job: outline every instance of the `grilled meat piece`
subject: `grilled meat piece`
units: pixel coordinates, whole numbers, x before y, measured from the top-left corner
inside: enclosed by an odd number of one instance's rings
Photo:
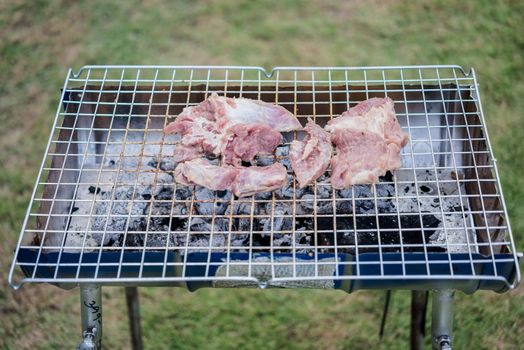
[[[217,130],[223,130],[226,125],[231,124],[262,124],[267,125],[280,132],[291,131],[301,129],[301,125],[295,115],[280,106],[266,102],[239,97],[240,98],[230,98],[218,95],[214,92],[211,96],[199,104],[195,106],[185,108],[175,121],[167,125],[165,129],[165,133],[180,133],[184,135],[190,131],[195,120],[201,118],[211,122],[216,123]]]
[[[221,128],[228,124],[236,124],[240,123],[247,124],[262,124],[267,125],[279,132],[286,132],[301,129],[302,127],[296,116],[282,107],[274,104],[261,101],[244,98],[231,98],[219,96],[214,92],[204,103],[209,102],[213,107],[205,107],[205,111],[213,110],[215,119]]]
[[[371,98],[361,102],[347,111],[340,116],[328,122],[326,130],[330,132],[340,129],[351,129],[361,131],[369,131],[374,132],[383,137],[386,143],[395,143],[401,148],[405,146],[409,139],[408,134],[402,131],[395,114],[394,101],[387,97],[385,98]]]
[[[221,151],[224,163],[239,166],[240,166],[242,161],[251,162],[258,153],[273,153],[275,149],[282,139],[282,135],[277,131],[266,125],[262,124],[244,124],[235,124],[227,129],[224,134]]]
[[[378,182],[378,177],[385,174],[387,170],[394,170],[400,168],[400,149],[408,143],[408,135],[402,131],[395,114],[393,100],[387,98],[372,98],[362,102],[328,123],[325,129],[331,133],[331,141],[335,144],[337,153],[331,160],[333,170],[331,178],[333,188],[346,188],[356,184],[368,184]]]
[[[291,143],[289,157],[294,171],[300,187],[302,188],[314,181],[324,173],[329,166],[332,152],[332,147],[329,133],[313,122],[313,120],[309,119],[304,129],[308,135],[302,140],[296,140]]]
[[[199,147],[188,146],[180,144],[175,147],[173,155],[173,160],[176,164],[177,163],[188,161],[194,159],[199,158],[205,155],[204,151]]]
[[[209,160],[203,159],[195,159],[178,164],[174,173],[176,183],[188,186],[198,185],[212,190],[219,191],[228,190],[232,189],[234,194],[240,197],[250,196],[256,193],[272,191],[282,187],[287,183],[287,172],[285,167],[278,162],[269,166],[260,167],[256,166],[246,167],[221,166],[212,164]]]
[[[301,125],[295,115],[280,106],[265,102],[243,98],[228,98],[213,93],[208,99],[195,106],[185,108],[175,121],[168,124],[164,129],[166,133],[178,133],[182,135],[181,142],[176,153],[177,158],[185,160],[202,155],[209,155],[218,156],[227,148],[232,134],[241,136],[239,124],[246,125],[250,132],[254,132],[271,129],[271,136],[265,137],[264,142],[269,138],[273,139],[269,144],[257,142],[251,142],[249,152],[241,154],[237,157],[230,154],[230,161],[234,164],[245,158],[250,159],[259,152],[266,152],[276,139],[276,132],[281,132],[301,129]],[[235,129],[228,134],[227,132],[231,127]],[[187,156],[182,155],[187,152]]]
[[[187,186],[198,185],[214,190],[219,191],[230,189],[232,184],[239,172],[238,168],[226,166],[213,165],[210,161],[203,159],[194,159],[192,160],[178,164],[175,170],[174,174],[176,182]]]
[[[369,184],[378,182],[378,177],[384,175],[387,170],[399,169],[400,165],[400,148],[395,144],[386,144],[383,139],[375,133],[367,131],[357,131],[349,129],[345,131],[339,130],[335,131],[332,135],[332,141],[337,147],[337,154],[331,159],[332,171],[331,178],[332,186],[337,189],[346,188],[358,184]]]
[[[283,187],[287,182],[287,171],[285,167],[279,163],[276,163],[271,165],[262,167],[255,166],[240,168],[238,175],[232,186],[233,193],[238,197],[246,197],[261,192],[272,191]]]

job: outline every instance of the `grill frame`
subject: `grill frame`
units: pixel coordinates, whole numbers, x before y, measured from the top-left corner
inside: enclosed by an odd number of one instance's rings
[[[493,289],[499,291],[515,287],[520,280],[520,274],[517,255],[500,184],[498,172],[486,128],[474,69],[467,73],[459,66],[404,66],[382,67],[278,67],[268,71],[259,67],[219,66],[85,66],[75,73],[71,70],[68,72],[46,150],[23,225],[9,275],[9,283],[15,287],[27,282],[47,282],[62,285],[81,283],[114,284],[135,284],[182,285],[192,289],[206,285],[221,286],[228,282],[233,282],[232,286],[257,285],[262,287],[267,285],[299,287],[322,287],[321,283],[308,284],[304,281],[339,281],[332,286],[350,291],[362,288],[396,288],[426,289],[430,287],[441,286],[451,287],[468,291],[473,291],[480,288]],[[300,257],[307,261],[297,261],[297,250],[292,248],[292,262],[278,260],[285,255],[280,256],[271,249],[269,253],[260,255],[261,261],[248,257],[247,261],[234,262],[236,254],[228,244],[225,266],[225,276],[210,276],[210,266],[221,265],[217,262],[212,263],[212,255],[208,254],[205,263],[188,261],[188,251],[192,250],[186,243],[183,261],[176,261],[177,257],[170,257],[165,251],[163,262],[148,262],[149,258],[155,259],[156,249],[142,249],[142,252],[126,252],[125,248],[121,249],[118,263],[112,262],[106,264],[110,267],[118,267],[119,278],[99,277],[99,271],[104,269],[101,254],[96,255],[96,262],[82,262],[84,256],[89,256],[91,252],[86,251],[85,245],[81,245],[77,263],[65,262],[55,263],[69,256],[71,247],[58,246],[57,260],[53,262],[54,258],[46,259],[53,254],[41,253],[53,249],[47,245],[46,239],[42,239],[37,253],[35,263],[17,261],[17,257],[35,248],[23,242],[32,231],[27,227],[36,211],[35,205],[38,201],[38,190],[42,189],[42,185],[53,186],[53,182],[49,182],[47,178],[43,181],[47,171],[53,170],[53,166],[47,167],[46,163],[64,154],[50,152],[52,145],[58,145],[54,141],[63,130],[67,135],[67,129],[58,123],[64,123],[68,113],[64,110],[64,103],[72,103],[70,96],[72,86],[83,82],[82,99],[87,91],[88,83],[99,83],[101,88],[107,83],[118,82],[117,101],[124,83],[134,83],[133,100],[129,109],[129,118],[135,103],[134,97],[140,85],[151,84],[153,91],[158,84],[170,82],[170,100],[174,85],[187,83],[187,101],[179,106],[184,106],[198,102],[198,98],[192,100],[192,87],[202,83],[206,83],[204,93],[208,94],[213,84],[223,84],[223,90],[229,94],[228,87],[235,84],[240,84],[240,94],[244,92],[243,87],[247,87],[254,82],[258,82],[258,96],[262,94],[261,86],[269,86],[274,82],[276,102],[285,106],[278,98],[284,85],[293,84],[295,96],[298,91],[298,87],[309,82],[305,79],[297,79],[309,73],[311,74],[312,97],[311,106],[316,120],[318,116],[316,111],[322,107],[315,99],[317,92],[314,87],[327,86],[330,99],[328,107],[330,116],[334,118],[333,107],[333,87],[344,82],[347,88],[347,96],[354,92],[349,87],[363,85],[365,97],[381,92],[373,89],[381,83],[384,87],[382,91],[385,94],[392,91],[391,85],[401,84],[404,96],[404,109],[409,111],[407,94],[417,91],[405,88],[411,83],[419,83],[425,109],[427,104],[426,95],[436,91],[427,89],[423,85],[438,82],[438,91],[441,95],[443,104],[452,100],[444,98],[445,83],[455,82],[459,97],[458,101],[462,109],[466,123],[468,118],[462,94],[462,89],[467,89],[471,96],[471,100],[476,106],[476,111],[471,113],[477,115],[479,124],[478,128],[483,134],[480,138],[486,145],[485,155],[487,159],[486,169],[493,172],[493,181],[500,207],[493,213],[486,209],[484,200],[485,196],[481,194],[472,197],[479,199],[482,207],[478,214],[484,218],[486,231],[500,228],[506,231],[507,240],[500,242],[492,242],[491,234],[486,234],[487,242],[472,244],[488,249],[491,256],[486,258],[474,253],[468,248],[468,253],[455,255],[449,252],[436,254],[428,253],[428,245],[423,243],[423,257],[412,261],[407,258],[407,254],[414,257],[419,255],[405,252],[400,242],[400,255],[391,261],[384,258],[383,247],[379,240],[377,262],[367,255],[365,260],[361,254],[355,254],[352,262],[339,252],[335,234],[334,255],[337,261],[319,261],[325,258],[330,259],[329,254],[324,257],[318,253],[319,244],[313,244],[317,249],[312,262],[309,256]],[[482,191],[480,172],[484,171],[482,167],[476,164],[477,153],[471,143],[473,167],[471,171],[475,171],[479,190]],[[297,276],[297,265],[312,265],[315,271],[315,276]],[[58,278],[59,269],[68,265],[76,268],[76,277]],[[144,270],[148,265],[162,267],[162,277],[145,276]],[[94,127],[77,128],[76,124],[81,113],[79,108],[74,123],[69,133],[73,136],[72,128],[78,132],[87,132],[89,141]],[[206,266],[205,276],[189,276],[186,269],[192,266]],[[231,276],[230,269],[236,265],[247,266],[248,276]],[[276,277],[279,266],[292,266],[293,277]],[[81,278],[81,270],[87,266],[95,267],[97,278]],[[122,277],[121,271],[128,266],[139,269],[139,277]],[[21,266],[32,275],[15,282],[14,275],[16,268]],[[449,273],[431,273],[431,267],[449,264]],[[454,265],[459,271],[464,264],[471,266],[472,274],[453,274]],[[367,265],[379,267],[380,273],[364,274],[359,270]],[[503,222],[498,225],[487,224],[490,214],[501,215]],[[416,269],[425,265],[427,270],[426,274],[416,273],[412,275],[406,272],[411,264]],[[333,266],[332,275],[319,275],[318,270],[323,265]],[[127,263],[123,261],[126,254],[140,255],[139,261]],[[181,269],[180,276],[166,276],[166,269],[173,265],[174,270]],[[402,268],[402,274],[384,272],[388,265]],[[173,72],[172,79],[158,79],[159,73]],[[126,72],[137,72],[136,79],[126,81],[125,76]],[[400,79],[387,79],[385,75],[399,71]],[[62,162],[60,177],[56,184],[65,185],[60,180],[65,168],[66,162]],[[494,253],[501,247],[507,247],[510,251],[498,255]],[[104,72],[101,78],[90,78],[91,72]],[[257,273],[262,275],[268,273],[271,278],[265,280],[255,277]],[[52,207],[58,202],[55,192],[49,211],[53,211]],[[47,220],[46,226],[41,230],[44,235],[50,232],[47,227],[51,220]],[[94,103],[96,115],[101,103],[100,98]],[[120,79],[111,79],[108,75],[117,74],[122,71]],[[210,79],[216,74],[224,73],[224,79]],[[341,73],[345,75],[344,81],[331,78],[334,74],[341,77]],[[42,278],[40,267],[52,274]],[[154,74],[152,78],[140,79],[140,74],[147,74]],[[145,108],[149,108],[148,118],[155,100],[151,100]],[[271,218],[273,217],[276,199],[273,194]],[[356,269],[357,274],[343,270],[347,266]],[[363,79],[349,79],[348,75],[362,75]],[[485,272],[484,267],[489,265],[493,268],[491,274]],[[314,188],[315,208],[317,203],[317,183]],[[72,144],[71,139],[66,144],[68,156]],[[183,71],[189,79],[175,77]],[[446,153],[454,157],[458,155],[452,149]],[[448,78],[441,78],[444,72],[453,74]],[[81,162],[85,162],[88,150],[87,146]],[[423,113],[428,123],[430,117],[427,110]],[[459,190],[459,197],[461,204],[465,197]],[[412,162],[416,163],[414,153],[412,148],[411,152]],[[205,78],[197,79],[193,77],[202,73]],[[434,160],[435,154],[432,146],[430,155]],[[468,135],[469,143],[477,139]],[[482,229],[482,225],[472,224],[475,228]],[[451,114],[444,106],[444,115]],[[499,275],[499,263],[504,265]],[[54,213],[46,215],[56,217],[61,216]],[[351,198],[355,209],[355,195]],[[293,112],[297,113],[296,99]],[[395,189],[400,184],[395,178]],[[373,199],[376,205],[378,200],[376,194]],[[344,281],[353,281],[350,287]],[[358,251],[358,238],[354,248]],[[258,77],[253,80],[245,75]],[[92,201],[91,214],[94,206],[95,200]],[[331,215],[335,223],[337,215]],[[439,260],[443,256],[447,256],[447,260]],[[253,272],[259,266],[262,271]],[[477,273],[477,267],[481,265],[481,271]],[[431,76],[431,78],[423,78],[424,74]],[[230,77],[240,75],[240,78],[235,79]],[[320,75],[329,78],[317,79]],[[453,128],[447,125],[448,133]],[[437,196],[441,200],[440,188]],[[405,77],[415,74],[415,78]],[[170,108],[166,108],[166,118]],[[78,186],[78,181],[70,185]],[[398,218],[400,224],[400,214],[397,210]],[[398,283],[399,278],[406,283]],[[411,117],[405,116],[408,123]],[[431,143],[431,130],[428,134]],[[451,131],[450,138],[455,140]],[[378,226],[379,214],[376,214]],[[415,185],[417,181],[415,174],[414,179]],[[315,217],[319,217],[315,209]],[[419,213],[421,221],[423,213]],[[167,263],[173,259],[172,265]],[[440,185],[438,179],[435,184]],[[99,180],[95,185],[99,187]],[[420,199],[417,192],[416,199]],[[254,248],[250,246],[250,253]],[[290,75],[295,77],[289,80]],[[358,101],[351,100],[352,104]],[[349,106],[350,99],[346,102]],[[190,205],[195,205],[193,200]],[[452,141],[449,147],[453,147]],[[105,250],[101,247],[100,252]],[[399,197],[395,196],[397,202]],[[470,130],[469,126],[465,129]]]

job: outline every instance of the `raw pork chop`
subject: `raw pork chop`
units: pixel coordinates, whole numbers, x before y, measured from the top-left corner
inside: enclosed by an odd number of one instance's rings
[[[240,123],[249,124],[265,124],[280,132],[291,131],[301,129],[301,125],[295,115],[280,106],[266,102],[239,97],[240,98],[230,98],[218,95],[214,93],[208,98],[195,106],[185,108],[175,121],[167,125],[165,129],[166,133],[180,133],[185,134],[191,129],[193,121],[198,118],[202,118],[208,121],[217,122],[217,130],[222,130],[228,124],[236,124]]]
[[[182,140],[175,154],[175,158],[183,160],[191,159],[204,154],[218,156],[224,148],[228,148],[228,141],[227,130],[237,124],[249,124],[253,130],[263,128],[273,130],[268,138],[276,139],[276,132],[299,130],[301,126],[297,118],[283,107],[265,102],[242,98],[228,98],[213,93],[208,99],[195,106],[185,108],[175,121],[165,127],[165,133],[178,133],[182,135]],[[251,141],[249,154],[255,155],[259,152],[267,152],[269,145]],[[234,155],[229,156],[232,163],[239,162]],[[241,160],[245,157],[250,158],[246,153],[238,156]],[[259,151],[257,147],[262,147]]]
[[[198,105],[198,111],[187,111],[189,113],[199,113],[202,107],[208,117],[211,110],[214,118],[219,123],[219,128],[223,128],[227,124],[236,124],[240,123],[249,124],[265,124],[280,132],[291,131],[301,129],[301,125],[295,115],[280,106],[271,103],[239,97],[240,98],[231,98],[219,96],[214,92],[207,100]],[[187,110],[186,108],[183,113]]]
[[[204,153],[200,147],[195,147],[187,146],[180,144],[179,144],[175,147],[173,155],[173,161],[176,163],[184,162],[190,160],[197,158],[198,158],[204,155]]]
[[[261,192],[265,192],[275,190],[284,186],[287,182],[287,172],[285,167],[279,163],[263,167],[254,166],[248,167],[238,167],[213,165],[209,160],[203,159],[194,159],[183,163],[179,163],[175,169],[174,176],[177,183],[188,186],[199,185],[217,191],[227,190],[232,189],[235,195],[242,197],[249,196]]]
[[[273,165],[261,167],[255,166],[240,168],[239,173],[232,186],[233,193],[238,197],[244,197],[252,195],[256,193],[276,190],[284,186],[287,182],[287,170],[282,164],[278,163],[271,164]]]
[[[182,135],[181,141],[175,148],[175,161],[182,161],[192,159],[206,154],[217,156],[220,154],[222,132],[218,129],[214,120],[206,119],[210,115],[204,114],[196,117],[192,115],[184,114],[184,112],[177,117],[175,121],[167,125],[165,129],[165,133],[178,133]]]
[[[333,133],[336,130],[345,130],[350,129],[354,130],[374,132],[383,137],[387,143],[395,143],[401,148],[407,144],[409,138],[407,133],[403,132],[397,119],[394,109],[394,103],[389,97],[384,98],[371,98],[360,103],[346,111],[341,116],[330,121],[326,127],[326,130]]]
[[[273,152],[282,139],[282,135],[277,131],[266,125],[260,124],[235,124],[227,129],[222,140],[221,152],[225,163],[238,166],[241,165],[241,161],[251,162],[257,154],[262,152],[271,153]]]
[[[289,158],[299,184],[301,188],[314,181],[324,173],[329,166],[332,152],[332,147],[329,133],[313,122],[313,120],[309,119],[304,129],[307,133],[306,137],[301,141],[296,140],[291,143],[290,147]]]
[[[340,130],[335,131],[332,135],[332,140],[337,148],[337,154],[331,159],[332,171],[331,178],[332,186],[337,189],[346,188],[356,184],[368,184],[378,182],[378,177],[385,174],[387,170],[392,170],[400,167],[400,148],[395,144],[386,144],[383,138],[376,133],[365,131],[357,131],[349,129],[344,131]]]
[[[331,179],[333,188],[346,188],[356,184],[366,184],[378,182],[378,177],[385,174],[387,170],[392,170],[400,168],[400,149],[408,143],[408,135],[402,131],[395,114],[393,100],[387,98],[372,98],[362,102],[344,113],[339,117],[330,121],[326,127],[327,131],[331,132],[331,141],[336,145],[337,155],[332,158],[331,163],[333,169]]]
[[[232,184],[237,176],[239,171],[238,168],[226,166],[220,166],[211,164],[208,160],[202,159],[194,159],[187,162],[179,163],[175,169],[174,174],[176,182],[187,186],[198,185],[214,190],[220,191],[230,189]]]

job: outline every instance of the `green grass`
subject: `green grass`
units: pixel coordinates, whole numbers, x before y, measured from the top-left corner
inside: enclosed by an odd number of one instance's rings
[[[524,250],[524,146],[524,55],[524,3],[520,1],[393,1],[389,2],[281,1],[270,4],[256,1],[170,1],[145,2],[65,1],[0,1],[0,238],[0,269],[5,277],[45,144],[65,74],[70,65],[76,69],[86,64],[213,64],[274,66],[281,65],[372,65],[457,64],[476,68],[492,143],[497,159],[512,225],[519,250]],[[354,293],[292,290],[201,290],[193,294],[181,289],[145,288],[141,290],[145,344],[151,349],[173,348],[316,349],[403,349],[407,346],[409,317],[409,292],[395,292],[385,337],[381,343],[377,336],[383,292]],[[15,349],[44,348],[73,348],[79,338],[78,291],[62,291],[47,285],[30,285],[17,292],[11,291],[3,277],[0,283],[0,348]],[[504,295],[482,292],[469,296],[458,293],[455,318],[457,349],[520,349],[524,327],[524,292],[520,288]],[[123,291],[119,288],[106,288],[104,292],[105,321],[104,342],[110,348],[129,348]]]

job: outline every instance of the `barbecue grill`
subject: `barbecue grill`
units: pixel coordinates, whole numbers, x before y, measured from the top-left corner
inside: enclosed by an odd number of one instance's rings
[[[65,289],[80,285],[83,334],[82,348],[101,347],[102,322],[101,285],[146,286],[178,286],[193,290],[203,287],[268,287],[342,289],[348,293],[363,289],[433,291],[433,345],[437,348],[451,347],[452,299],[454,289],[469,293],[482,289],[502,292],[515,287],[520,280],[518,260],[496,166],[486,130],[475,72],[451,65],[392,67],[279,67],[268,71],[260,67],[216,66],[87,66],[67,74],[49,140],[20,235],[8,280],[15,289],[28,282],[46,282]],[[328,173],[310,186],[300,190],[290,170],[288,186],[280,190],[237,199],[229,193],[183,187],[174,183],[172,155],[177,136],[164,134],[163,129],[183,108],[201,102],[213,92],[230,97],[245,97],[279,104],[297,115],[304,126],[308,116],[321,126],[355,104],[368,98],[388,96],[394,100],[398,120],[411,139],[402,152],[402,168],[381,178],[378,184],[357,186],[343,190],[331,189]],[[273,155],[260,155],[256,164],[265,165],[278,161],[289,167],[286,148],[293,139],[304,137],[300,131],[284,134],[284,142]]]

